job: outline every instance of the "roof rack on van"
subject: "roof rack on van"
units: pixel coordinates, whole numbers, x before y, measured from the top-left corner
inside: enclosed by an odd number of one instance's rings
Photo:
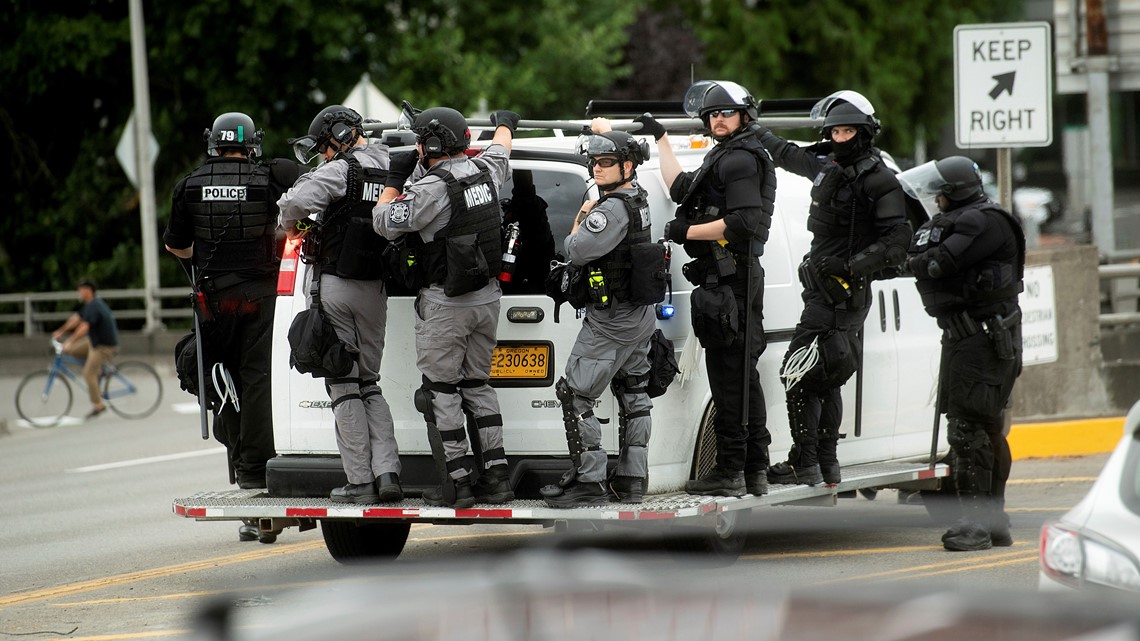
[[[614,118],[633,118],[647,112],[652,113],[667,129],[701,127],[703,126],[699,119],[691,118],[686,114],[680,101],[647,100],[614,100],[594,99],[587,104],[586,113],[587,118],[599,116]],[[759,123],[767,127],[780,129],[815,128],[822,126],[822,121],[818,119],[813,120],[807,115],[820,99],[763,99],[758,103]]]

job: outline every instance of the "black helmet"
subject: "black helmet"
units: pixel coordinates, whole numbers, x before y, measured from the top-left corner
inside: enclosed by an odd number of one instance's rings
[[[628,160],[633,162],[635,168],[649,159],[649,147],[646,141],[638,139],[625,131],[611,131],[602,133],[586,134],[580,137],[578,141],[578,153],[591,157],[605,155],[616,155],[622,161]]]
[[[356,111],[341,105],[336,104],[325,107],[317,114],[311,123],[306,136],[298,138],[292,138],[287,141],[294,149],[295,155],[302,164],[306,164],[319,154],[322,147],[333,140],[345,145],[351,145],[362,132],[362,118]]]
[[[463,115],[454,109],[443,107],[434,107],[415,114],[412,129],[417,137],[417,142],[423,145],[425,156],[429,158],[436,158],[463,152],[468,148],[470,141],[470,131]]]
[[[880,132],[881,128],[879,120],[875,116],[874,106],[861,94],[850,90],[843,90],[832,94],[820,101],[812,108],[811,119],[825,118],[821,133],[823,138],[830,139],[831,128],[835,126],[846,125],[856,126],[865,133],[868,138],[872,138]]]
[[[704,121],[710,111],[723,109],[737,109],[745,111],[753,120],[758,117],[757,102],[747,90],[737,83],[729,81],[701,81],[694,84],[688,89],[684,98],[684,107],[687,114],[691,117],[699,117]]]
[[[228,112],[220,115],[216,118],[211,128],[204,131],[203,136],[207,144],[207,153],[211,156],[220,156],[219,149],[227,148],[244,149],[249,155],[260,156],[263,131],[256,130],[253,120],[247,115],[240,112]]]
[[[939,187],[939,192],[953,202],[968,202],[984,196],[983,183],[978,165],[972,159],[962,156],[952,156],[936,161],[935,166],[945,182]]]

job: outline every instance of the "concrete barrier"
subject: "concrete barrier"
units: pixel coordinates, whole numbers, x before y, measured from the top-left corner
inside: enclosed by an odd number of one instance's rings
[[[1102,354],[1100,349],[1098,253],[1094,246],[1083,245],[1033,250],[1027,253],[1027,265],[1051,265],[1053,269],[1058,358],[1055,362],[1034,364],[1025,367],[1014,388],[1012,413],[1014,422],[1026,422],[1090,417],[1123,416],[1129,407],[1117,407],[1107,396]]]

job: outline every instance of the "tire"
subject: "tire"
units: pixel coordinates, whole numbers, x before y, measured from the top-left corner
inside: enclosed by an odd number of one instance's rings
[[[710,401],[702,417],[697,435],[690,478],[696,480],[701,478],[713,470],[716,465],[716,437],[714,423],[717,412],[715,405]]]
[[[163,390],[161,379],[150,365],[137,361],[128,361],[114,365],[114,372],[103,377],[103,397],[114,412],[123,418],[134,419],[144,418],[152,414],[161,403]]]
[[[402,551],[409,535],[411,524],[405,522],[383,523],[361,523],[346,521],[322,519],[320,523],[326,547],[333,559],[342,564],[349,564],[359,562],[395,559]]]
[[[48,427],[56,425],[70,411],[73,401],[73,393],[69,382],[64,376],[58,375],[53,376],[51,370],[45,369],[27,375],[20,383],[16,395],[16,408],[20,417],[36,427]],[[50,390],[45,394],[49,380],[51,384]]]
[[[678,560],[689,561],[694,560],[694,556],[704,564],[720,567],[733,564],[743,552],[747,542],[747,523],[751,514],[748,509],[720,513],[715,527],[678,526],[670,528],[666,545]]]

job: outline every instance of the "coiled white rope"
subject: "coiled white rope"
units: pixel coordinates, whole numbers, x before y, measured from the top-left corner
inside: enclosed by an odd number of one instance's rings
[[[784,382],[786,393],[794,388],[806,374],[816,366],[819,360],[818,334],[809,345],[800,348],[790,355],[784,365],[780,374]]]

